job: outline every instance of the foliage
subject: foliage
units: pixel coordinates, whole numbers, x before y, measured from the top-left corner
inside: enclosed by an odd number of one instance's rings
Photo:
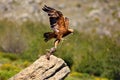
[[[119,80],[120,78],[120,54],[119,56],[120,49],[120,45],[119,45],[114,42],[114,44],[113,42],[109,48],[109,52],[107,56],[106,54],[106,57],[105,62],[106,62],[104,70],[103,76],[105,76],[111,79],[111,78],[115,80]]]
[[[97,34],[94,30],[93,32],[88,34],[83,32],[79,32],[75,30],[75,32],[69,36],[65,37],[65,40],[61,41],[56,52],[56,53],[53,54],[64,59],[73,72],[66,80],[77,80],[81,79],[85,80],[90,78],[90,80],[99,80],[99,78],[95,78],[91,77],[91,75],[93,76],[106,77],[111,79],[116,80],[120,77],[119,73],[120,71],[119,66],[120,68],[120,54],[119,56],[120,48],[120,40],[119,42],[120,33],[119,31],[110,36],[107,36],[103,34]],[[38,58],[39,55],[41,55],[45,54],[46,50],[52,47],[53,47],[54,40],[50,40],[50,41],[46,43],[44,42],[43,33],[47,31],[50,31],[49,27],[41,23],[37,22],[35,23],[30,21],[24,22],[25,23],[19,25],[7,20],[3,20],[5,21],[0,21],[0,69],[0,79],[5,80],[12,76],[18,72],[22,69],[30,65],[34,60]],[[78,73],[73,73],[76,72]],[[82,73],[84,74],[79,74]]]
[[[70,73],[72,74],[68,75],[68,77],[64,80],[109,80],[107,78],[103,78],[99,77],[91,76],[85,73],[72,72]]]
[[[1,66],[0,67],[0,80],[6,80],[17,73],[21,70],[20,68],[14,65],[9,63],[6,63]]]

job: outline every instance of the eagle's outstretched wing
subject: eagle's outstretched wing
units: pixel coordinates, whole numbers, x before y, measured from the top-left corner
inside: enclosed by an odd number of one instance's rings
[[[67,26],[64,25],[68,24],[68,19],[63,17],[63,16],[62,12],[59,11],[54,9],[54,8],[49,7],[45,5],[42,9],[43,11],[47,12],[49,17],[50,23],[51,28],[55,31],[58,29],[59,30],[61,28],[65,28],[66,27],[67,29]],[[65,24],[65,22],[66,22],[66,23]]]
[[[71,33],[73,33],[73,29],[69,29],[68,25],[69,27],[69,19],[68,18],[63,16],[62,12],[59,11],[53,8],[49,7],[45,5],[42,9],[43,11],[47,12],[49,17],[50,23],[50,25],[54,32],[48,32],[44,33],[45,41],[47,41],[53,38],[55,38],[56,39],[54,43],[54,47],[57,48],[58,43],[60,42],[62,38],[70,34]]]

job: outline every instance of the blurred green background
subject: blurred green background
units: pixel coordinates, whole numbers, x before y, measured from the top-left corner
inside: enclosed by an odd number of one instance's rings
[[[56,2],[56,3],[52,0],[51,1],[55,3],[54,4],[52,6],[63,11],[63,13],[69,17],[70,17],[70,25],[75,31],[74,33],[66,37],[65,38],[59,45],[57,51],[53,54],[65,60],[66,64],[67,63],[71,70],[71,72],[65,80],[119,80],[120,78],[120,25],[119,27],[120,21],[120,1],[118,0],[84,0],[78,1],[80,0],[75,0],[75,3],[70,0],[63,0]],[[51,31],[49,27],[47,15],[45,13],[41,13],[41,11],[40,10],[40,15],[37,15],[36,8],[35,6],[35,12],[30,15],[29,17],[24,15],[25,16],[21,18],[18,14],[22,14],[26,9],[21,9],[21,4],[23,4],[18,1],[14,0],[10,0],[14,2],[8,4],[8,0],[1,0],[1,1],[0,6],[0,17],[1,15],[0,22],[0,80],[6,80],[17,73],[31,64],[40,56],[45,54],[46,50],[52,47],[53,47],[54,39],[46,43],[44,42],[43,33],[47,31]],[[40,2],[39,1],[40,7],[42,3],[46,4],[51,5],[51,2],[46,0],[46,2]],[[29,4],[33,4],[34,3],[35,5],[35,2],[29,2]],[[71,11],[73,11],[76,13],[67,13]],[[60,4],[59,7],[56,7],[57,4]],[[12,5],[10,10],[8,6]],[[68,3],[62,4],[67,1],[69,1]],[[13,14],[11,18],[10,13]],[[41,9],[42,8],[37,6],[37,7]],[[18,8],[18,12],[17,13],[17,8]],[[19,19],[17,18],[16,17],[20,17]],[[25,1],[29,1],[31,0],[27,0]],[[69,8],[69,6],[71,7],[73,8]],[[32,9],[30,6],[30,10]],[[16,16],[14,19],[15,14]],[[26,5],[27,7],[27,2]],[[40,18],[37,17],[39,16]]]

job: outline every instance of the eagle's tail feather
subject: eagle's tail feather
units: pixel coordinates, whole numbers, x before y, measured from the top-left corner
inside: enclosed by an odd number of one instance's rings
[[[45,42],[46,42],[51,39],[56,37],[56,35],[52,32],[46,32],[45,34],[44,32],[44,36],[45,40],[44,38]]]

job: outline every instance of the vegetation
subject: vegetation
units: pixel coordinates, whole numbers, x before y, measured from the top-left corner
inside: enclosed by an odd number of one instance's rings
[[[54,55],[55,55],[64,59],[70,67],[72,71],[70,75],[65,79],[68,80],[109,80],[107,79],[115,80],[119,80],[120,76],[120,54],[119,56],[120,48],[120,43],[119,39],[120,35],[120,32],[116,32],[114,33],[110,36],[96,34],[96,31],[93,31],[93,32],[89,34],[82,32],[75,31],[74,33],[67,37],[60,43],[58,49]],[[54,39],[49,42],[45,43],[43,37],[43,33],[47,31],[49,31],[49,27],[43,24],[38,22],[34,23],[35,22],[28,21],[18,25],[18,24],[11,21],[6,20],[2,20],[1,22],[0,20],[0,80],[6,80],[23,69],[28,66],[41,55],[45,54],[46,50],[47,49],[51,48],[53,45]]]

